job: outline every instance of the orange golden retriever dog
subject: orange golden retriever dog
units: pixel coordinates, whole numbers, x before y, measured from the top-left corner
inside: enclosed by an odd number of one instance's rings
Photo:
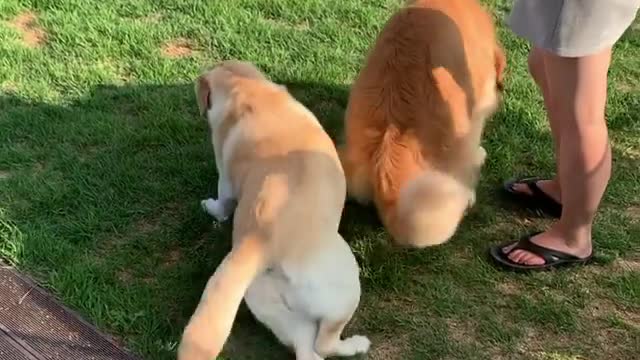
[[[401,245],[419,248],[443,243],[452,237],[467,209],[475,203],[475,189],[486,154],[480,143],[485,122],[497,109],[506,61],[503,51],[496,38],[494,23],[490,16],[476,0],[419,0],[411,2],[388,21],[370,52],[366,64],[352,87],[345,119],[345,142],[340,150],[350,196],[363,203],[373,201],[385,225],[396,242]]]

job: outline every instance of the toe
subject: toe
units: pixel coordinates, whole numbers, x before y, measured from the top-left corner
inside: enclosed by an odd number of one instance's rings
[[[520,193],[528,194],[531,195],[531,191],[528,185],[527,185],[523,183],[516,183],[511,186],[511,187],[513,191]]]
[[[526,251],[522,250],[515,250],[508,255],[509,259],[513,262],[518,264],[531,265],[542,265],[545,263],[544,259],[536,255]]]
[[[523,261],[528,265],[542,265],[545,263],[544,259],[543,259],[536,255],[535,254],[527,253],[527,254]]]
[[[515,250],[510,253],[509,254],[508,256],[510,260],[516,263],[521,263],[521,260],[523,256],[523,252],[520,250]]]

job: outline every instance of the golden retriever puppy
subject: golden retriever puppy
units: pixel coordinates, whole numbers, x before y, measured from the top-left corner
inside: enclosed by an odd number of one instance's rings
[[[351,90],[345,121],[344,143],[339,152],[346,175],[349,195],[362,203],[373,201],[385,226],[398,244],[419,248],[443,243],[453,236],[466,211],[475,202],[475,189],[486,154],[480,143],[485,120],[494,113],[498,105],[505,63],[504,53],[496,38],[494,25],[489,15],[476,0],[420,0],[412,2],[392,16],[381,32]]]
[[[254,316],[269,328],[283,344],[293,349],[298,360],[319,360],[332,356],[350,356],[368,351],[371,342],[364,336],[353,336],[343,340],[340,335],[358,306],[360,297],[359,267],[350,248],[337,231],[346,195],[345,177],[334,145],[313,114],[291,96],[285,88],[270,81],[249,62],[226,61],[200,76],[196,84],[198,104],[209,125],[219,175],[217,199],[205,199],[202,204],[206,211],[221,222],[234,212],[232,249],[209,280],[199,303],[184,332],[178,352],[178,360],[214,360],[222,350],[243,297]]]

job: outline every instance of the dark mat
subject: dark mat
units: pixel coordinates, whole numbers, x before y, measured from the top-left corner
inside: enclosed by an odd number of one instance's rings
[[[0,360],[139,360],[131,354],[117,346],[113,339],[100,332],[73,312],[59,303],[48,293],[24,276],[18,273],[12,268],[0,263]]]

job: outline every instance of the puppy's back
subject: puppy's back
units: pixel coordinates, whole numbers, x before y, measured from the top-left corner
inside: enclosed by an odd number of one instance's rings
[[[317,244],[320,248],[328,235],[335,239],[346,194],[346,184],[343,170],[333,142],[312,113],[288,93],[284,87],[278,85],[274,87],[260,80],[240,79],[236,84],[236,107],[243,109],[242,117],[238,122],[245,136],[234,152],[231,162],[236,164],[235,176],[242,178],[242,194],[235,214],[245,214],[243,223],[236,226],[255,226],[272,232],[271,237],[278,252],[289,253],[311,253]],[[247,217],[253,221],[247,222]]]

